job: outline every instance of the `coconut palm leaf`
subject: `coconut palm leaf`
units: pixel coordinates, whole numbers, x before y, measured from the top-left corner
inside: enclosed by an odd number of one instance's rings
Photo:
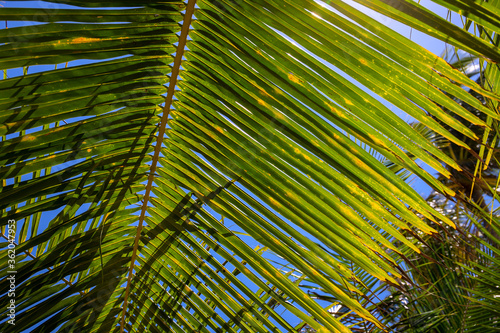
[[[320,332],[350,332],[361,326],[384,329],[382,318],[363,297],[381,281],[403,290],[407,256],[420,252],[417,235],[438,233],[440,221],[454,229],[454,222],[431,206],[394,171],[406,170],[450,198],[456,194],[417,163],[425,163],[446,178],[463,168],[423,134],[425,129],[470,152],[468,141],[486,143],[482,134],[500,117],[493,106],[483,104],[460,87],[464,85],[490,101],[499,101],[497,91],[484,87],[432,54],[346,3],[286,0],[280,2],[235,0],[219,1],[86,1],[60,0],[47,9],[1,8],[0,20],[43,22],[1,30],[0,65],[8,77],[0,82],[2,187],[0,195],[2,234],[6,242],[16,220],[16,263],[10,264],[7,250],[3,252],[3,275],[15,274],[16,326],[7,324],[11,297],[6,293],[1,297],[2,331],[280,332],[300,330],[305,324]],[[451,24],[412,2],[400,1],[398,6],[373,1],[364,4],[493,63],[500,61],[498,47]],[[313,296],[303,281],[325,292],[356,316],[354,322],[345,321],[346,316],[332,315],[331,306]],[[490,8],[470,4],[474,18],[496,33],[498,15]],[[417,130],[388,108],[388,102],[420,122],[423,130]],[[471,112],[457,101],[465,101],[479,113]],[[462,10],[465,4],[446,4],[451,9]],[[2,290],[9,290],[10,280],[1,280]],[[462,119],[482,129],[473,132]],[[24,75],[12,75],[15,68],[24,68]],[[385,164],[367,150],[386,158]]]
[[[397,331],[412,332],[448,332],[449,330],[473,332],[480,331],[498,331],[498,275],[496,271],[498,264],[496,257],[498,253],[498,196],[496,192],[498,185],[498,160],[495,156],[498,145],[495,131],[486,130],[483,135],[485,145],[475,144],[475,155],[487,156],[485,160],[477,160],[471,153],[441,138],[438,139],[439,147],[452,156],[460,164],[464,171],[458,173],[450,171],[458,176],[443,181],[462,193],[457,201],[446,198],[435,192],[426,200],[434,207],[450,217],[459,226],[457,231],[447,228],[437,237],[424,237],[426,246],[423,254],[409,254],[413,266],[407,271],[412,278],[412,284],[403,292],[391,287],[391,295],[378,304],[383,305],[391,301],[392,309],[383,314],[388,325]],[[496,90],[498,67],[490,62],[485,68],[479,64],[477,58],[455,50],[444,55],[452,66],[459,69],[470,77],[477,77],[476,83]],[[497,103],[486,99],[472,91],[468,92],[483,103],[495,105]],[[487,39],[495,35],[481,27],[481,37]],[[469,105],[462,102],[467,109],[481,117],[480,113]],[[485,118],[493,128],[497,127],[496,121]],[[461,120],[474,131],[479,130],[474,125]]]

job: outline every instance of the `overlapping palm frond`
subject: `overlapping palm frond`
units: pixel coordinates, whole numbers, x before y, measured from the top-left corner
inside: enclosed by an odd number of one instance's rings
[[[426,199],[428,203],[453,220],[458,228],[454,230],[446,226],[437,237],[425,236],[421,254],[414,253],[407,256],[413,265],[407,271],[413,282],[403,290],[390,287],[391,294],[376,305],[383,306],[390,302],[393,308],[383,315],[388,326],[399,332],[447,332],[451,330],[470,332],[489,331],[499,331],[498,318],[498,288],[497,259],[499,242],[498,197],[497,193],[499,168],[497,154],[498,149],[497,124],[496,120],[489,119],[466,103],[459,101],[471,112],[491,124],[493,131],[485,131],[464,120],[460,121],[477,133],[483,133],[482,144],[463,138],[473,149],[468,151],[439,136],[432,138],[436,145],[460,164],[462,171],[450,170],[454,176],[450,179],[440,178],[443,183],[458,191],[456,198],[448,198],[435,191]],[[449,47],[443,57],[454,67],[460,70],[480,84],[496,92],[498,83],[498,68],[496,64],[481,64],[478,58]],[[471,95],[485,105],[491,104],[494,109],[496,102],[470,91]],[[484,33],[484,27],[479,27],[483,38],[497,35]],[[484,159],[478,160],[479,154]]]
[[[130,264],[130,256],[136,229],[133,225],[149,168],[148,164],[164,93],[178,31],[183,2],[152,4],[139,9],[121,10],[81,10],[53,8],[45,10],[2,8],[2,20],[38,21],[49,23],[1,30],[2,69],[25,67],[29,74],[1,80],[2,156],[2,225],[10,219],[17,220],[17,263],[15,269],[2,265],[3,272],[16,270],[16,285],[17,313],[15,326],[3,322],[2,330],[19,332],[37,327],[39,331],[66,330],[113,327],[120,305],[114,303],[121,294],[125,273]],[[124,2],[89,3],[66,2],[73,5],[108,7],[127,6]],[[61,64],[58,69],[38,71],[38,65]],[[85,65],[71,66],[71,61],[97,60]],[[8,290],[8,281],[2,278],[2,291]],[[2,311],[3,320],[7,309],[5,305]],[[2,305],[10,300],[4,295]]]
[[[396,172],[406,171],[426,182],[442,194],[451,197],[457,193],[419,166],[417,159],[447,178],[464,168],[430,140],[424,131],[431,131],[466,151],[473,151],[470,142],[488,145],[493,123],[500,118],[493,103],[485,105],[462,88],[461,84],[496,104],[498,92],[475,82],[439,58],[346,3],[302,0],[266,1],[262,0],[172,1],[53,1],[53,9],[4,8],[0,12],[0,20],[47,22],[1,30],[0,53],[2,69],[24,68],[27,73],[0,81],[2,188],[2,226],[12,219],[17,221],[16,326],[0,321],[5,332],[19,331],[290,332],[309,327],[321,333],[388,329],[380,307],[375,307],[368,294],[389,285],[400,290],[413,280],[404,272],[424,235],[437,235],[442,223],[454,230],[455,222],[422,199]],[[411,1],[370,1],[361,3],[496,64],[500,59],[498,47],[455,26]],[[498,15],[488,6],[479,9],[475,4],[442,2],[452,10],[473,9],[469,18],[498,33]],[[421,123],[418,131],[386,107],[390,103]],[[8,295],[2,294],[0,314],[7,319]],[[367,151],[367,147],[395,165],[389,168]],[[463,101],[478,111],[472,112],[456,101]],[[2,290],[8,290],[8,280],[1,280]],[[474,131],[461,120],[478,126]],[[59,65],[49,69],[36,65]],[[332,300],[341,307],[332,310]]]

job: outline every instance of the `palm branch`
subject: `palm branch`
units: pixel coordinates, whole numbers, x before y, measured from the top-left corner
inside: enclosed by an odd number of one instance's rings
[[[418,164],[424,163],[447,179],[463,167],[387,107],[388,102],[420,122],[423,128],[470,152],[469,139],[489,147],[483,132],[496,133],[498,91],[474,81],[418,45],[346,3],[302,0],[264,1],[102,1],[52,0],[50,9],[1,8],[0,20],[45,23],[1,29],[0,62],[6,78],[0,81],[2,187],[1,196],[3,247],[7,248],[9,220],[16,221],[16,264],[10,267],[7,251],[2,251],[2,277],[15,270],[16,326],[7,324],[10,298],[6,292],[1,296],[2,331],[161,332],[294,332],[307,326],[319,332],[343,332],[390,328],[365,296],[382,283],[404,291],[411,278],[405,271],[408,257],[421,251],[416,235],[438,235],[440,221],[452,228],[457,225],[448,217],[428,204],[398,173],[410,173],[449,198],[457,193]],[[457,27],[412,1],[357,1],[363,5],[468,52],[495,66],[500,60],[498,45]],[[500,29],[500,18],[493,4],[440,0],[442,6],[463,13],[493,35]],[[319,300],[313,291],[320,290],[359,318],[350,323],[332,311],[332,299]],[[462,84],[492,103],[485,105],[462,88]],[[2,291],[9,289],[9,279],[1,280]],[[472,112],[456,101],[464,101],[478,112]],[[479,127],[474,131],[460,119]],[[11,74],[21,67],[23,75]]]

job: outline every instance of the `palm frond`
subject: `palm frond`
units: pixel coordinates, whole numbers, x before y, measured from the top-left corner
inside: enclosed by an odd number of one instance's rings
[[[16,326],[0,321],[5,332],[18,331],[277,332],[310,328],[323,333],[389,329],[380,308],[372,299],[390,285],[403,292],[410,281],[407,259],[423,252],[430,258],[438,252],[426,253],[417,241],[437,236],[444,224],[452,231],[457,226],[449,217],[431,206],[396,173],[411,173],[447,197],[455,196],[455,190],[418,165],[424,163],[447,179],[463,170],[463,166],[430,138],[437,136],[470,153],[477,142],[487,146],[496,133],[498,92],[467,77],[443,60],[346,3],[299,0],[268,1],[225,0],[190,2],[121,0],[112,2],[60,0],[52,9],[1,8],[0,20],[44,23],[0,30],[0,67],[8,71],[24,67],[26,74],[1,80],[0,174],[5,181],[0,193],[2,234],[8,239],[7,220],[18,221],[16,276]],[[493,65],[500,60],[499,47],[450,23],[412,2],[358,1],[365,5],[466,51]],[[496,34],[498,16],[491,6],[470,5],[471,18]],[[386,106],[390,103],[421,123],[412,127]],[[7,319],[9,296],[2,294],[0,314]],[[452,10],[463,10],[466,4],[441,1]],[[461,87],[467,87],[492,104],[484,104]],[[332,299],[341,306],[332,315]],[[4,279],[0,284],[7,291],[11,282]],[[10,267],[4,264],[1,271],[7,276]],[[487,150],[473,156],[486,158]],[[384,164],[373,154],[385,157]],[[493,71],[487,78],[496,81]]]

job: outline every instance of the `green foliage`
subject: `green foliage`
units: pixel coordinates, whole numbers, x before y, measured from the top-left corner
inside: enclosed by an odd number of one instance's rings
[[[7,323],[9,293],[0,295],[1,331],[124,332],[434,332],[498,330],[499,284],[498,155],[499,47],[500,18],[496,2],[436,0],[437,4],[466,15],[464,27],[458,27],[412,1],[356,1],[367,7],[446,42],[481,65],[479,79],[463,73],[464,62],[436,56],[347,3],[306,0],[201,0],[197,2],[116,0],[108,1],[53,0],[46,9],[0,8],[0,21],[37,23],[0,30],[0,65],[6,77],[0,81],[0,149],[2,252],[2,277],[16,269],[16,326]],[[9,220],[16,220],[16,264],[10,268],[7,247]],[[433,188],[436,194],[424,200],[406,180],[416,178]],[[392,110],[400,110],[416,120],[410,125]],[[10,281],[0,280],[1,291],[9,290]],[[18,68],[24,75],[11,75]]]

